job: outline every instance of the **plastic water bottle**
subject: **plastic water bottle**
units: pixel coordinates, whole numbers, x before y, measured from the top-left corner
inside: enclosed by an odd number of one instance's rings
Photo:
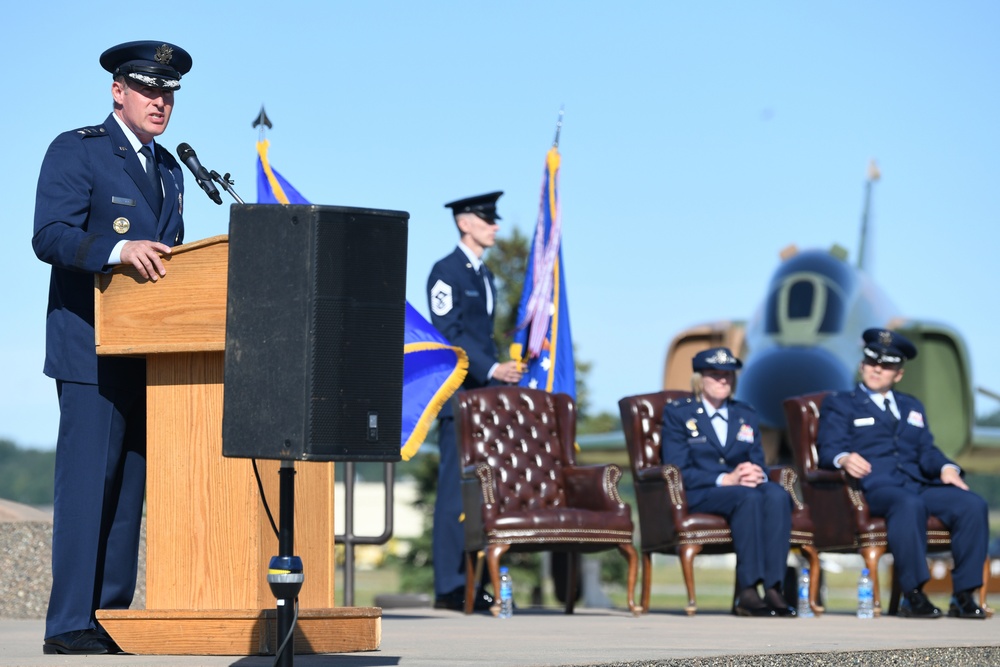
[[[796,608],[798,618],[813,618],[814,614],[809,603],[810,575],[810,569],[804,566],[801,570],[798,581],[797,610]]]
[[[500,567],[500,607],[499,618],[510,618],[513,613],[513,589],[512,580],[507,567]]]
[[[873,584],[868,568],[863,568],[859,577],[857,590],[858,598],[857,617],[861,619],[870,619],[874,618],[873,596]]]

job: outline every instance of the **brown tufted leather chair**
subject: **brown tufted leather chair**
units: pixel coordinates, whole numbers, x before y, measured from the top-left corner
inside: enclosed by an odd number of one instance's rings
[[[685,612],[693,616],[697,611],[693,566],[694,557],[700,553],[730,553],[733,549],[729,524],[722,516],[704,513],[693,513],[689,511],[680,470],[672,465],[663,465],[661,457],[661,437],[663,408],[668,401],[693,396],[689,391],[666,390],[622,398],[619,403],[627,450],[630,458],[638,508],[643,572],[642,579],[641,608],[648,611],[652,568],[652,553],[671,553],[679,555],[688,596]],[[818,552],[812,546],[813,525],[808,508],[800,500],[795,490],[796,474],[790,467],[782,467],[769,470],[770,480],[781,485],[792,495],[795,507],[792,514],[791,544],[809,561],[812,573],[819,572]],[[818,590],[818,576],[811,579],[810,604],[815,614],[820,614],[825,610],[817,604]]]
[[[886,524],[884,518],[871,515],[863,494],[854,478],[843,471],[833,471],[819,468],[817,441],[820,411],[823,400],[830,392],[822,392],[787,398],[783,404],[788,426],[788,435],[795,466],[799,472],[802,494],[813,512],[816,529],[814,539],[816,548],[821,552],[859,553],[870,571],[873,583],[874,608],[876,616],[881,615],[881,606],[878,573],[878,562],[888,549]],[[929,516],[927,530],[928,552],[948,551],[950,547],[950,531],[937,517]],[[892,615],[896,613],[901,592],[893,576],[888,614]],[[980,606],[987,611],[986,601],[989,563],[988,557],[984,566],[984,585],[980,590]]]
[[[466,613],[470,613],[481,551],[485,551],[493,591],[499,591],[499,559],[507,550],[593,552],[617,547],[628,560],[628,606],[635,614],[640,613],[633,600],[638,567],[638,555],[632,543],[633,529],[630,508],[618,496],[617,485],[622,470],[616,465],[576,466],[574,449],[576,421],[575,404],[569,396],[525,388],[503,386],[466,391],[456,396],[455,416],[465,518],[466,552]],[[565,613],[574,611],[576,571],[571,565]],[[499,599],[492,610],[498,612]]]

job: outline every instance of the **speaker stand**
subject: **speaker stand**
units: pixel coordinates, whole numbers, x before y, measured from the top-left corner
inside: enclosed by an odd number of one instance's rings
[[[294,555],[294,461],[282,460],[279,471],[279,555],[271,559],[267,579],[272,592],[277,599],[276,667],[293,667],[294,657],[294,638],[293,631],[297,620],[298,600],[304,577],[301,558]]]

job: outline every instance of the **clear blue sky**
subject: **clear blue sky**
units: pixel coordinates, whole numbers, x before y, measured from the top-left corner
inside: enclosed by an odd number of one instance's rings
[[[0,252],[3,304],[0,436],[26,446],[53,447],[58,426],[54,383],[41,374],[48,267],[35,258],[30,245],[36,178],[45,148],[60,131],[102,122],[111,109],[110,77],[97,63],[103,49],[125,40],[154,39],[176,42],[194,56],[162,144],[190,143],[208,168],[231,173],[244,199],[255,200],[255,118],[263,102],[272,121],[270,160],[311,202],[409,211],[408,300],[426,316],[425,280],[434,261],[452,250],[457,235],[443,202],[501,188],[502,235],[534,227],[544,158],[561,104],[566,108],[561,142],[564,257],[573,330],[579,357],[593,363],[590,383],[596,408],[615,412],[620,396],[659,388],[667,343],[683,328],[706,321],[752,316],[784,246],[827,247],[837,242],[856,254],[866,169],[874,157],[883,171],[873,199],[873,274],[905,316],[945,322],[965,334],[977,383],[1000,391],[997,253],[1000,248],[1000,87],[1000,4],[992,2],[617,2],[557,1],[459,2],[187,2],[147,5],[98,1],[86,3],[15,3],[6,9],[0,55],[5,93],[0,112],[7,162],[2,188],[9,239]],[[229,205],[215,206],[188,178],[187,240],[227,233]]]

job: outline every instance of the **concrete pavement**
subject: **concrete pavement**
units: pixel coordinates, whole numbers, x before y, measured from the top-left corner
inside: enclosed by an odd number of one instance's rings
[[[303,667],[450,667],[469,665],[505,667],[604,666],[699,666],[870,665],[918,664],[959,666],[1000,664],[1000,618],[969,622],[946,618],[928,621],[885,617],[864,622],[848,614],[828,614],[816,619],[740,619],[721,612],[705,612],[689,618],[678,612],[655,612],[637,618],[622,610],[579,610],[570,617],[558,610],[525,610],[504,621],[484,614],[466,616],[453,612],[428,609],[384,610],[381,647],[377,652],[295,656],[294,663]],[[48,656],[41,654],[43,620],[0,620],[0,665],[22,667],[69,665],[76,667],[216,666],[263,667],[274,664],[273,656]]]

